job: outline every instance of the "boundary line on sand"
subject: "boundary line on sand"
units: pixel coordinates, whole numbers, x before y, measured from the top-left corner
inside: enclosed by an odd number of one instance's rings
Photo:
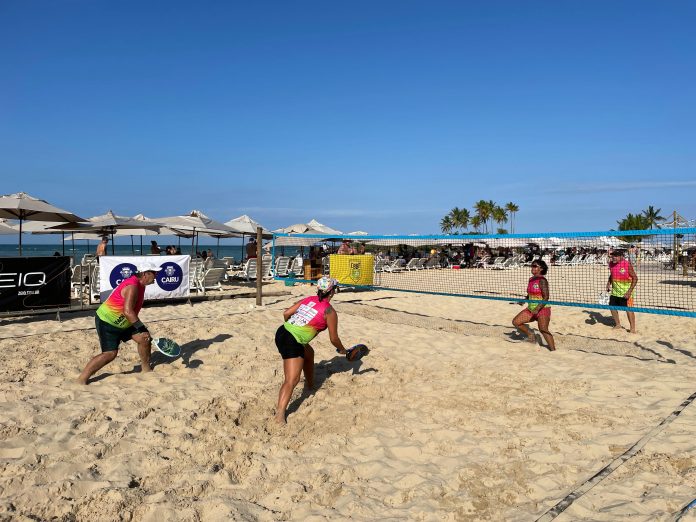
[[[577,500],[603,480],[624,463],[637,454],[647,443],[651,439],[679,416],[684,409],[696,399],[696,391],[686,399],[669,415],[624,453],[615,459],[586,481],[551,508],[544,512],[540,517],[536,519],[536,522],[548,522],[555,519]]]

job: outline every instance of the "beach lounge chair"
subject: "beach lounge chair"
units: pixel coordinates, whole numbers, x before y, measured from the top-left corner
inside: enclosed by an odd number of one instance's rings
[[[205,294],[206,290],[215,289],[222,291],[222,281],[226,273],[226,269],[221,267],[216,268],[209,268],[204,270],[197,279],[196,286],[198,290]]]
[[[93,264],[89,280],[89,286],[90,298],[94,300],[100,299],[101,295],[100,290],[100,272],[98,264]]]
[[[234,274],[233,277],[244,279],[248,281],[256,280],[257,276],[257,258],[252,258],[247,260],[242,270]],[[273,277],[271,270],[272,266],[270,258],[266,264],[263,260],[261,274],[262,279],[267,279]]]
[[[392,262],[384,265],[382,271],[385,272],[399,272],[404,270],[403,259],[397,259]]]
[[[499,269],[505,260],[505,258],[501,256],[502,257],[496,257],[493,262],[492,264],[487,264],[483,265],[484,270],[485,269]]]
[[[73,291],[75,297],[79,297],[85,284],[85,280],[88,276],[88,270],[89,270],[87,265],[77,265],[72,269],[71,282],[71,287]]]
[[[289,272],[293,272],[296,277],[301,277],[304,275],[303,264],[303,258],[296,257],[292,259],[290,266]]]
[[[420,259],[418,258],[413,258],[408,261],[408,263],[402,268],[405,270],[410,271],[414,270],[418,270],[419,268]]]
[[[197,282],[203,269],[203,261],[196,258],[192,258],[189,264],[189,290],[198,290]]]
[[[473,268],[485,268],[490,260],[490,256],[485,256],[475,262],[473,266],[475,267]]]
[[[286,277],[289,271],[291,260],[289,257],[282,256],[277,258],[275,266],[275,277]]]

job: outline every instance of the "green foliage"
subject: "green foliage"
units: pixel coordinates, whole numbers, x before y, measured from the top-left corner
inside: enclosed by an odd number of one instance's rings
[[[643,214],[635,214],[630,213],[621,220],[617,222],[618,226],[618,230],[622,231],[631,230],[646,230],[650,228],[650,220]],[[632,243],[641,241],[644,236],[621,236],[619,239],[626,242]]]
[[[450,211],[450,213],[441,220],[440,225],[441,230],[446,233],[453,232],[461,233],[470,226],[473,228],[475,233],[487,233],[494,230],[494,223],[500,225],[512,220],[514,214],[520,209],[517,205],[511,202],[507,203],[505,207],[501,207],[491,200],[479,200],[474,205],[472,211],[462,208],[456,207]]]
[[[665,221],[664,217],[660,215],[661,209],[655,210],[651,204],[648,209],[644,210],[642,214],[647,220],[649,224],[649,228],[651,229],[659,223]]]

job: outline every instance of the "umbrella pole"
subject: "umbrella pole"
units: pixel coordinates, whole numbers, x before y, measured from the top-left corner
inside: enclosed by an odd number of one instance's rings
[[[217,240],[217,251],[216,256],[219,260],[220,255],[219,257],[220,240],[220,238],[218,235]]]
[[[115,255],[114,235],[113,230],[111,233],[111,239],[112,255]]]
[[[143,249],[142,236],[140,236],[140,255],[142,255]]]
[[[130,236],[131,240],[131,243],[132,255],[134,255],[134,242],[133,235]]]
[[[73,258],[75,258],[75,249],[74,236],[74,232],[72,233],[71,234],[72,252]]]
[[[22,254],[22,217],[20,213],[19,226],[19,256],[23,255]]]
[[[195,246],[195,227],[192,232],[192,238],[191,253],[192,257],[196,255]]]
[[[65,232],[62,232],[62,255],[65,256]]]

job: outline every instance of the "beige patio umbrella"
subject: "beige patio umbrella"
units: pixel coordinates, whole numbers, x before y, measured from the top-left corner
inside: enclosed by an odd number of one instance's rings
[[[1,221],[0,219],[0,235],[8,235],[17,234],[19,230],[15,228],[9,224],[6,220],[2,219]]]
[[[85,221],[84,219],[72,213],[54,206],[43,200],[34,197],[24,192],[0,196],[0,218],[19,220],[19,255],[22,255],[22,243],[23,221],[47,221],[75,223]]]
[[[242,234],[242,252],[245,252],[245,237],[248,236],[256,237],[258,227],[262,227],[262,237],[267,238],[271,238],[273,234],[264,227],[247,215],[242,215],[238,217],[225,222],[226,225]]]
[[[89,218],[86,223],[74,223],[59,225],[51,229],[58,231],[65,231],[93,233],[112,236],[112,255],[115,252],[113,238],[118,230],[136,230],[147,229],[158,233],[162,225],[153,221],[137,220],[129,217],[116,215],[111,209],[107,213]]]
[[[155,221],[172,230],[177,235],[181,234],[183,237],[192,237],[192,254],[194,254],[199,234],[221,237],[238,237],[238,232],[224,224],[210,218],[199,210],[192,210],[188,215],[176,216],[156,218]]]

